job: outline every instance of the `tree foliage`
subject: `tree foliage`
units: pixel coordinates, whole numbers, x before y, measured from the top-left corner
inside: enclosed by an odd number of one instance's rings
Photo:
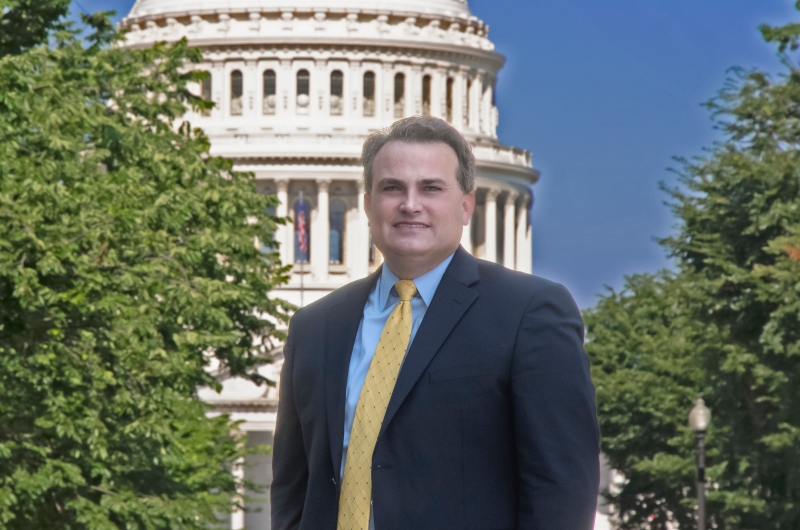
[[[16,54],[46,41],[52,30],[63,27],[61,19],[67,14],[71,0],[0,0],[0,57],[10,54]]]
[[[54,35],[54,43],[0,58],[0,529],[200,529],[233,506],[238,484],[228,469],[245,451],[234,424],[225,416],[206,418],[207,408],[195,396],[198,385],[218,385],[209,368],[263,382],[253,369],[265,361],[277,325],[286,319],[287,305],[266,295],[287,278],[275,254],[263,253],[253,245],[256,237],[267,247],[278,247],[271,237],[277,220],[265,213],[276,199],[257,194],[248,174],[233,173],[230,161],[209,156],[205,135],[179,120],[188,106],[210,107],[187,89],[204,74],[184,70],[186,61],[197,62],[201,55],[184,42],[129,51],[112,45],[117,37],[105,13],[83,19],[94,32],[85,39],[66,29]]]
[[[680,186],[668,190],[679,223],[677,233],[661,242],[677,261],[677,272],[629,277],[623,291],[607,293],[586,315],[588,344],[598,395],[603,451],[627,480],[609,494],[623,528],[665,529],[667,521],[678,521],[681,528],[692,528],[695,491],[694,443],[687,425],[688,411],[700,391],[714,414],[708,440],[710,528],[745,530],[784,530],[800,528],[800,267],[800,69],[785,55],[786,73],[776,80],[760,72],[739,70],[709,106],[718,119],[724,138],[699,159],[681,161]],[[786,49],[797,37],[800,27],[790,25],[780,28],[761,28],[766,39]]]

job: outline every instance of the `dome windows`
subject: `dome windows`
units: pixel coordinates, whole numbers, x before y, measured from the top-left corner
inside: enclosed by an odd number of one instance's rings
[[[263,72],[263,115],[274,115],[276,112],[276,75],[274,71],[270,69]]]
[[[259,68],[238,65],[227,72],[213,75],[228,76],[227,82],[219,83],[217,77],[212,84],[211,74],[193,89],[208,101],[214,99],[222,107],[224,116],[244,116],[249,119],[262,117],[269,122],[263,125],[271,131],[273,118],[284,117],[286,112],[317,119],[329,116],[333,121],[330,125],[338,130],[349,126],[349,119],[374,118],[378,121],[367,127],[388,126],[391,122],[413,114],[441,118],[460,129],[485,132],[492,121],[492,85],[482,77],[459,72],[446,74],[424,68],[422,72],[412,74],[403,63],[377,73],[372,64],[364,71],[359,64],[352,70],[339,61],[327,71],[310,68],[306,59],[285,74],[281,73],[282,85],[278,87],[278,74],[283,67],[275,61],[266,62]],[[347,88],[353,92],[346,94],[345,77],[352,74],[355,86]],[[218,116],[213,110],[202,110],[197,113],[204,116]],[[311,90],[312,71],[315,78],[313,101]],[[244,91],[246,85],[248,93],[246,103]],[[348,122],[341,122],[346,115]],[[324,125],[320,121],[315,127]]]
[[[453,96],[454,78],[448,78],[446,84],[446,121],[452,124],[453,120]]]
[[[332,115],[339,116],[343,114],[344,107],[343,88],[344,77],[342,72],[340,70],[336,70],[331,73],[330,80],[330,114]]]
[[[405,114],[405,75],[402,73],[397,73],[394,78],[394,118],[402,118]]]
[[[205,100],[212,101],[212,80],[210,72],[205,72],[207,75],[207,77],[201,81],[201,97]],[[201,114],[206,117],[211,115],[211,108],[207,109],[203,109]]]
[[[366,117],[375,117],[375,76],[374,72],[369,71],[364,74],[363,79],[363,115]]]
[[[230,115],[234,116],[238,116],[242,115],[243,109],[243,103],[242,99],[243,95],[243,78],[241,70],[234,70],[231,74],[230,80],[231,86]]]
[[[424,75],[422,82],[422,115],[426,117],[431,117],[431,75]]]
[[[296,73],[296,92],[297,114],[309,114],[310,98],[310,76],[308,70],[302,69]]]
[[[471,107],[472,91],[472,80],[468,78],[467,82],[465,99],[465,114],[464,123],[468,128],[473,126],[472,121]]]

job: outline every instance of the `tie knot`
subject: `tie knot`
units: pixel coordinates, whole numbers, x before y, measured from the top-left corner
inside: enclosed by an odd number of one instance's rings
[[[394,285],[397,292],[400,298],[400,301],[409,302],[416,293],[417,289],[413,281],[409,280],[399,280]]]

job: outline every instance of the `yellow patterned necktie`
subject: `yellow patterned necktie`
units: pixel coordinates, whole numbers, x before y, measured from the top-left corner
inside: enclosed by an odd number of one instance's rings
[[[368,530],[372,496],[371,475],[373,451],[410,339],[412,328],[412,318],[411,299],[417,291],[415,284],[409,280],[400,280],[394,284],[400,300],[388,318],[382,332],[357,403],[346,459],[339,505],[337,530]]]

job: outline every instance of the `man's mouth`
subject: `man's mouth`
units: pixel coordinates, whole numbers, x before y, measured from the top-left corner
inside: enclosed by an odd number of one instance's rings
[[[428,224],[418,223],[405,222],[401,222],[399,223],[395,223],[393,226],[396,228],[428,228]]]

